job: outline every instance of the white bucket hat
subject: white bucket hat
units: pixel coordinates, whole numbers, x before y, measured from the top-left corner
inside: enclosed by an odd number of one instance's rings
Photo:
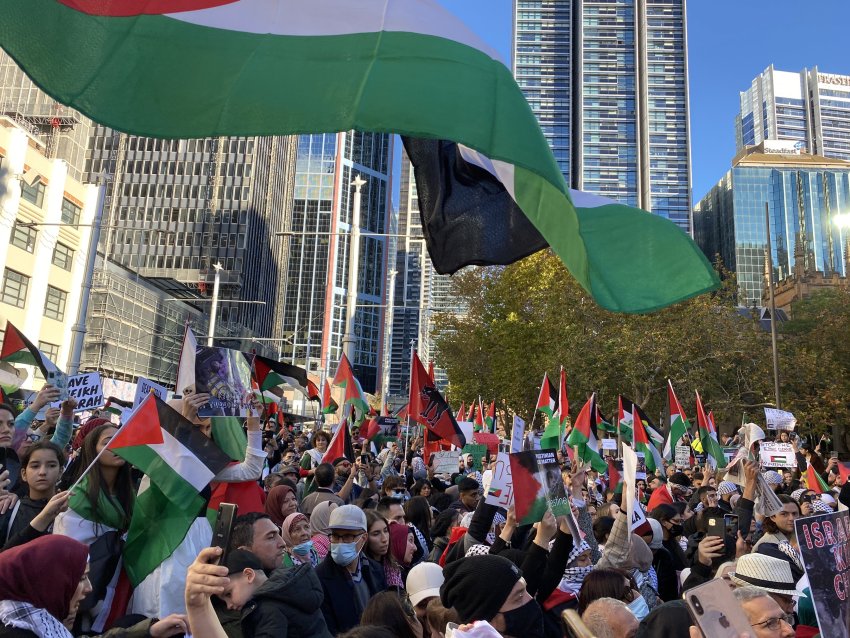
[[[801,595],[796,589],[796,585],[788,561],[759,553],[752,553],[740,557],[737,561],[735,571],[730,574],[732,581],[739,586],[755,586],[763,589],[768,592],[782,594],[790,596],[797,596]]]

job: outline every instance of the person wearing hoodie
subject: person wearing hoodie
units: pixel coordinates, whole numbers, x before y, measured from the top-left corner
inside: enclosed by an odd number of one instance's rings
[[[229,576],[229,582],[220,596],[232,611],[241,610],[241,625],[244,638],[331,638],[321,610],[324,595],[316,573],[309,564],[305,563],[288,569],[276,569],[269,578],[264,574],[261,561],[249,551],[237,549],[230,552],[225,561]]]

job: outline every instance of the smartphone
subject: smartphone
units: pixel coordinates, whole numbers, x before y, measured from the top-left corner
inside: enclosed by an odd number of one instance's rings
[[[368,454],[361,454],[360,456],[360,460],[362,465],[368,465],[370,462],[370,455]]]
[[[831,453],[830,451],[830,458],[838,458],[838,454],[836,451],[832,451]]]
[[[737,515],[726,514],[722,517],[709,517],[706,535],[711,536],[717,536],[723,539],[725,544],[725,554],[728,556],[734,556],[738,530],[738,519]]]
[[[714,579],[708,582],[688,590],[684,595],[685,602],[693,619],[704,635],[713,638],[738,638],[742,633],[752,634],[752,628],[740,604],[735,598],[727,583],[721,579]]]
[[[217,563],[218,564],[224,563],[226,559],[230,542],[231,533],[234,522],[237,515],[237,505],[229,503],[221,503],[218,510],[211,543],[210,547],[221,547],[223,552]]]

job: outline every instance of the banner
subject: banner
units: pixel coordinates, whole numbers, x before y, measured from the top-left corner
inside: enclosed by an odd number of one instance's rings
[[[514,497],[510,458],[509,454],[500,452],[497,457],[492,473],[492,478],[485,497],[485,503],[498,506],[507,509],[514,503]]]
[[[460,451],[456,450],[450,451],[442,451],[433,453],[430,455],[433,459],[434,474],[451,474],[459,472],[459,463]]]
[[[675,465],[682,469],[690,467],[691,448],[686,445],[677,445],[675,448]]]
[[[229,416],[248,416],[250,406],[253,396],[251,380],[252,376],[253,355],[223,348],[201,346],[197,348],[195,360],[195,385],[197,393],[206,393],[210,395],[210,401],[198,410],[198,415],[202,417]]]
[[[509,456],[514,493],[516,518],[519,525],[529,524],[540,521],[549,509],[555,516],[566,515],[570,510],[560,467],[553,450],[516,452]]]
[[[765,416],[768,430],[794,430],[796,423],[796,419],[792,413],[785,411],[772,408],[764,408]]]
[[[67,378],[67,389],[68,397],[73,397],[78,402],[74,412],[90,411],[103,406],[105,402],[103,394],[100,374],[96,372],[84,374],[72,376]]]
[[[167,401],[167,389],[163,386],[157,383],[143,377],[139,377],[137,384],[135,396],[133,404],[133,409],[137,408],[140,404],[151,392],[163,401]]]
[[[821,637],[848,638],[850,623],[850,549],[850,512],[844,511],[800,518],[795,521],[795,528],[804,566],[809,582]]]
[[[511,452],[518,452],[523,450],[523,440],[526,422],[518,416],[514,416],[511,443]]]
[[[762,441],[759,448],[760,459],[763,467],[780,468],[797,468],[797,460],[792,444]]]

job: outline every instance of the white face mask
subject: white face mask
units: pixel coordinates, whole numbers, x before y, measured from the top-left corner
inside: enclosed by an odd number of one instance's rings
[[[643,596],[639,595],[633,601],[628,604],[628,607],[639,621],[642,621],[649,613],[649,608]]]

